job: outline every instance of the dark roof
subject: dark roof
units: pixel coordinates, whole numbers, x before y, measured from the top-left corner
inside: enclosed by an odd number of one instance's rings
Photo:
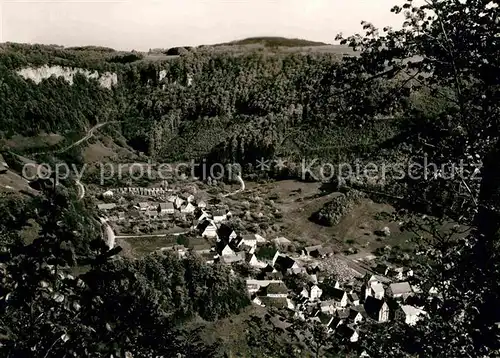
[[[220,239],[225,241],[228,242],[229,242],[229,237],[234,230],[232,228],[225,224],[221,224],[218,230],[217,229],[217,233]]]
[[[237,238],[231,239],[231,245],[236,246],[234,247],[238,247],[240,243],[242,240],[243,239],[239,236],[235,237]]]
[[[221,240],[219,241],[217,241],[215,245],[215,249],[217,253],[222,254],[222,252],[228,245],[225,241]]]
[[[338,317],[334,317],[333,319],[328,326],[330,328],[335,329],[340,325],[344,322],[343,321],[342,319]]]
[[[346,338],[350,338],[355,332],[355,330],[350,327],[346,325],[341,325],[335,330],[335,334],[341,337]]]
[[[217,210],[213,212],[213,216],[223,216],[227,214],[226,210]]]
[[[371,296],[368,296],[364,303],[364,307],[367,314],[369,316],[378,320],[378,316],[382,307],[385,301],[377,299]]]
[[[274,265],[276,269],[281,271],[285,271],[293,266],[295,262],[293,259],[287,256],[281,256],[280,254],[276,260],[275,265]]]
[[[286,308],[287,306],[287,299],[283,297],[272,297],[262,296],[264,297],[259,297],[259,298],[265,306],[270,306],[278,308]]]
[[[266,272],[265,274],[265,278],[268,279],[270,279],[279,280],[283,278],[283,274],[280,272]]]
[[[354,311],[361,313],[365,318],[367,315],[364,306],[361,304],[356,306],[352,306],[349,308],[353,311]]]
[[[360,314],[362,313],[355,309],[350,309],[348,315],[349,319],[353,320],[358,314]]]
[[[374,267],[374,271],[380,274],[385,275],[389,267],[387,265],[383,264],[377,264],[375,268]]]
[[[345,293],[346,292],[340,289],[333,288],[333,289],[328,290],[328,297],[332,298],[339,301],[342,299]]]
[[[322,312],[320,312],[317,316],[324,325],[328,325],[333,318],[333,316]]]
[[[274,269],[269,263],[265,268],[261,269],[261,272],[272,272]]]
[[[288,293],[288,290],[285,284],[283,283],[270,283],[265,289],[266,294],[284,294]]]
[[[198,225],[197,227],[201,234],[202,233],[203,233],[207,227],[211,225],[211,222],[209,220],[205,220],[203,221],[199,224]]]

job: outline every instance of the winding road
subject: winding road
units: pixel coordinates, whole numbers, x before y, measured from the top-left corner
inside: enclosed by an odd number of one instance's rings
[[[100,128],[107,124],[112,123],[117,123],[120,121],[110,121],[106,122],[98,123],[88,130],[87,134],[79,140],[66,147],[55,152],[56,153],[63,153],[72,148],[91,138],[94,134],[95,131]]]
[[[231,193],[223,195],[226,197],[234,195],[241,192],[245,190],[245,184],[243,180],[240,175],[237,175],[236,178],[240,184],[241,188]]]
[[[33,153],[34,156],[39,155],[51,153],[61,154],[74,147],[89,139],[93,136],[95,131],[100,128],[107,124],[114,123],[118,123],[121,121],[108,121],[106,122],[98,123],[91,128],[87,131],[86,135],[77,141],[61,149],[52,151],[48,151]]]

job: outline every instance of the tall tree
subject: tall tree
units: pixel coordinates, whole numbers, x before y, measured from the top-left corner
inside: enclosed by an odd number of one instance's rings
[[[472,357],[497,355],[499,347],[496,325],[500,317],[498,308],[500,303],[498,293],[499,265],[498,248],[500,173],[498,158],[500,143],[499,125],[500,69],[499,7],[497,1],[479,0],[464,1],[454,0],[425,0],[425,4],[418,6],[409,1],[392,9],[395,14],[403,13],[405,20],[401,29],[384,28],[381,32],[371,24],[363,23],[366,33],[341,40],[360,51],[360,56],[349,60],[355,69],[365,73],[367,80],[382,77],[392,81],[399,76],[407,90],[425,90],[449,103],[431,118],[418,114],[420,125],[425,124],[427,128],[421,128],[413,150],[422,156],[426,155],[437,163],[463,164],[474,160],[484,163],[480,182],[474,181],[471,168],[452,176],[451,181],[464,186],[467,193],[467,202],[460,216],[464,224],[472,225],[471,234],[464,240],[436,240],[428,251],[428,264],[421,274],[440,290],[439,298],[427,300],[428,318],[415,327],[397,326],[392,328],[380,327],[377,331],[381,334],[366,345],[371,356],[386,356],[390,350],[397,356],[441,356]],[[388,340],[387,332],[403,338]],[[445,187],[441,185],[435,193],[443,192]],[[450,178],[441,184],[450,185]],[[424,186],[429,184],[430,180],[423,180]],[[439,213],[443,216],[449,213],[445,210]],[[433,237],[437,239],[439,234],[433,231]]]

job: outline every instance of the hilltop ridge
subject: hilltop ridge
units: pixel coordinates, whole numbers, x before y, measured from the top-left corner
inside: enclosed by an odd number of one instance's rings
[[[225,43],[217,44],[213,46],[228,45],[247,45],[258,44],[263,45],[266,47],[294,47],[317,46],[325,46],[330,44],[322,42],[312,41],[304,39],[294,38],[279,37],[269,36],[262,36],[258,37],[250,37]]]

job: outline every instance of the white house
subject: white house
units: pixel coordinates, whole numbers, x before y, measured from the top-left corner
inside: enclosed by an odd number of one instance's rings
[[[321,302],[320,307],[321,312],[333,314],[336,310],[338,307],[337,302],[334,300],[327,300],[329,301],[325,301]]]
[[[352,330],[352,334],[349,338],[350,342],[354,343],[358,341],[359,339],[359,334],[357,330]]]
[[[252,304],[253,303],[260,306],[264,306],[261,299],[257,296],[252,300]]]
[[[106,191],[102,194],[104,198],[105,197],[112,197],[114,194],[112,190],[107,190],[109,191]]]
[[[313,285],[310,290],[310,292],[309,299],[312,301],[316,300],[320,298],[323,292],[322,290],[319,286],[315,285]]]
[[[217,227],[213,221],[209,220],[206,220],[201,223],[200,223],[198,227],[201,233],[202,238],[203,237],[210,238],[216,238],[218,237],[217,232]]]
[[[180,211],[183,213],[189,214],[194,213],[194,212],[196,208],[189,202],[186,205],[181,207]]]
[[[310,277],[310,279],[313,284],[317,284],[318,282],[318,278],[316,274],[311,274]]]
[[[251,279],[247,279],[246,282],[247,289],[250,294],[257,292],[260,289],[267,286],[272,283],[283,283],[283,281],[279,280],[263,280]]]
[[[292,242],[284,237],[279,237],[273,240],[277,245],[282,245],[284,246],[292,244],[290,243]]]
[[[421,309],[418,308],[410,305],[402,305],[399,307],[401,308],[396,311],[396,318],[400,320],[404,320],[405,323],[409,325],[414,325],[421,319],[426,315],[426,312]]]
[[[234,256],[235,254],[235,252],[228,246],[230,245],[225,245],[221,252],[221,256]]]
[[[6,172],[9,167],[8,165],[1,154],[0,155],[0,172]]]
[[[182,205],[185,201],[181,198],[180,197],[176,197],[175,201],[174,202],[175,207],[178,209],[180,209]]]
[[[413,276],[413,271],[411,268],[397,267],[398,268],[390,269],[389,272],[389,276],[399,281],[401,281],[408,278]]]
[[[255,240],[256,239],[258,244],[264,243],[268,241],[263,237],[257,234],[253,235],[255,236]]]
[[[187,193],[183,193],[183,195],[182,195],[188,203],[189,203],[193,202],[195,198],[194,199],[194,195]]]
[[[300,294],[301,296],[305,298],[309,298],[309,290],[308,292],[307,288],[303,288],[303,289]]]
[[[372,275],[367,282],[369,286],[372,282],[379,283],[386,283],[390,282],[390,280],[382,276],[378,275]]]
[[[207,206],[208,205],[204,202],[206,201],[200,200],[197,202],[197,206],[202,209],[206,208]]]
[[[248,260],[247,261],[250,266],[258,268],[263,268],[267,266],[266,264],[258,260],[255,254],[251,254],[253,255],[250,255]]]
[[[171,195],[167,197],[167,201],[173,203],[176,201],[177,197],[178,196],[172,195]]]
[[[413,293],[412,289],[409,283],[407,282],[402,282],[398,283],[394,283],[390,284],[389,289],[391,296],[396,299],[401,298],[405,299]]]
[[[368,284],[368,285],[365,290],[365,299],[371,296],[375,298],[380,300],[384,298],[385,294],[385,290],[383,284],[377,281],[373,281]]]
[[[242,238],[242,239],[238,245],[238,247],[242,245],[245,245],[250,247],[254,250],[256,249],[257,245],[257,239],[252,235],[244,235]]]

